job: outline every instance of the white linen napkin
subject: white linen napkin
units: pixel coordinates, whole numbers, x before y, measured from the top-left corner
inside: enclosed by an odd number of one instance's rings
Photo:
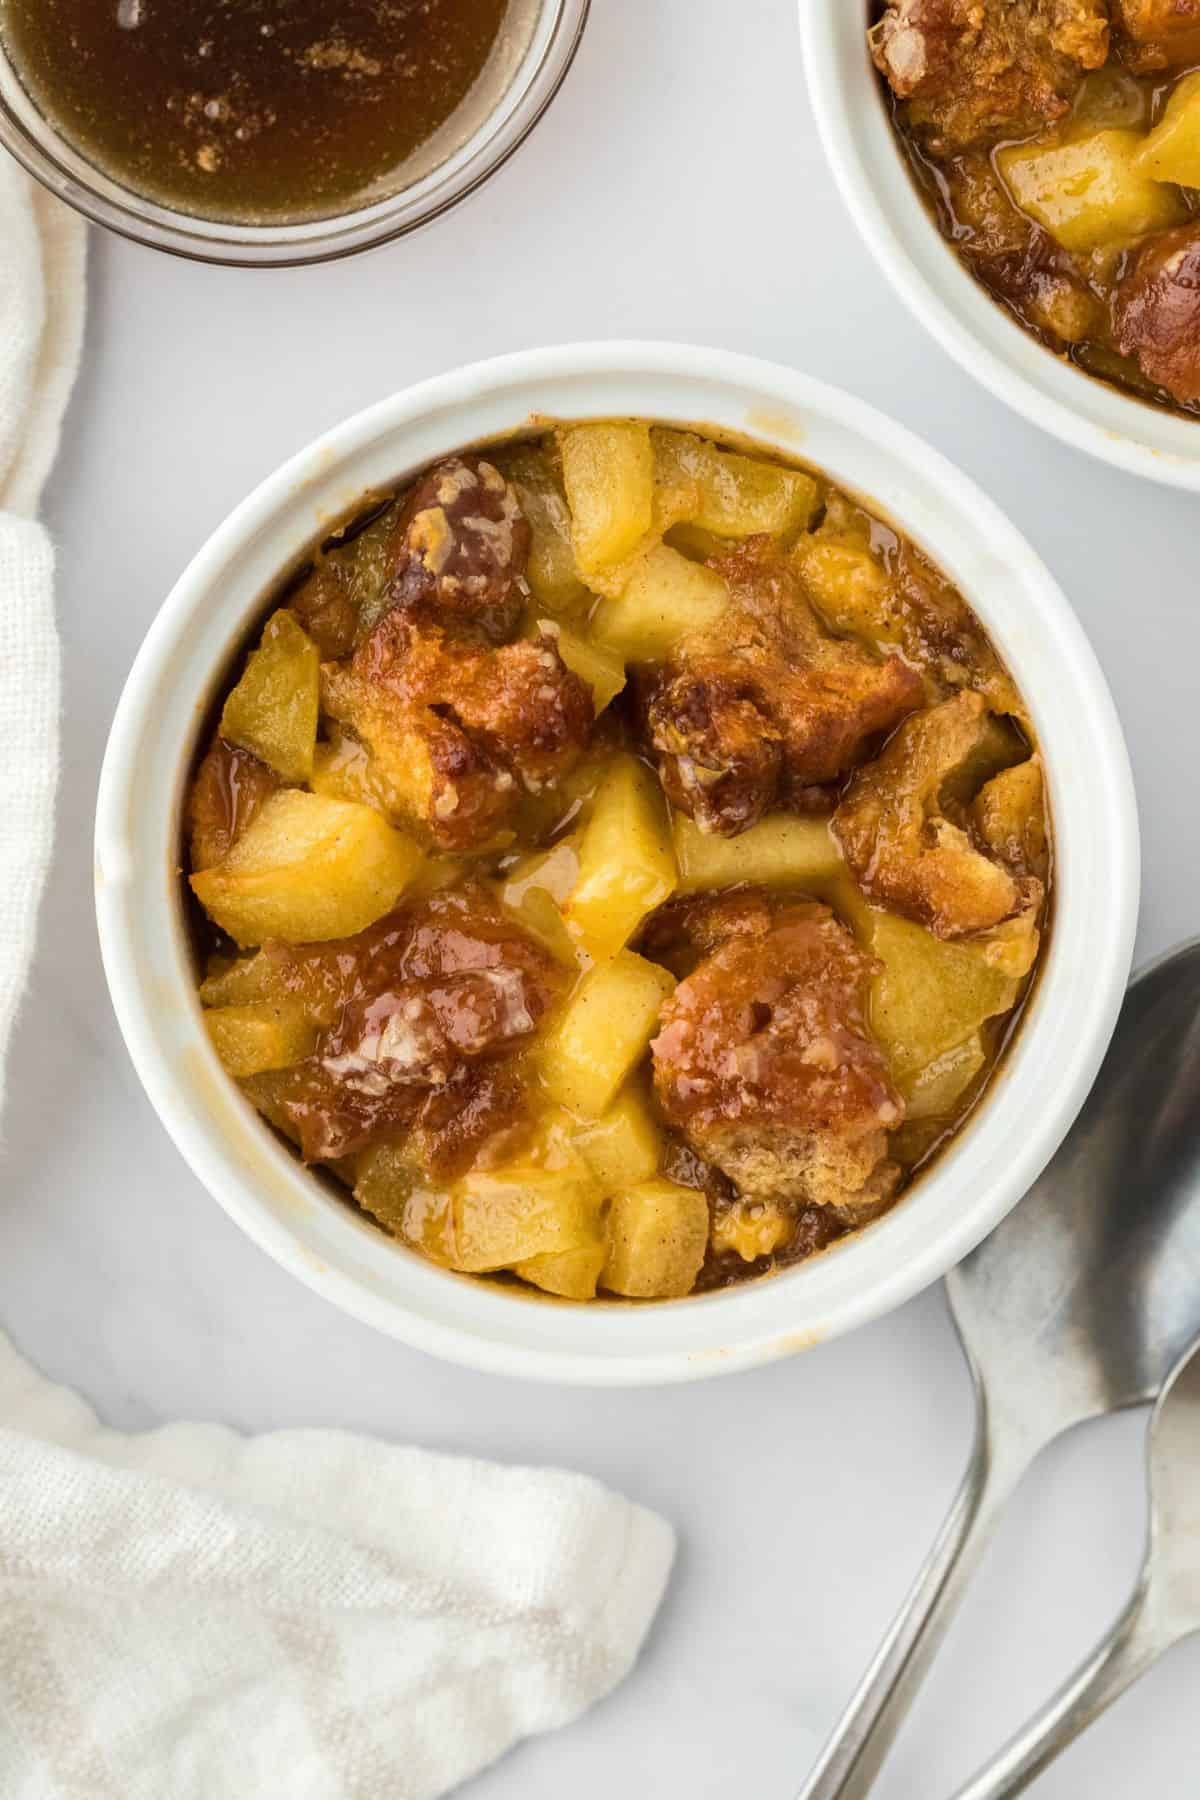
[[[44,1382],[0,1333],[0,1797],[21,1800],[435,1800],[525,1736],[567,1723],[615,1686],[631,1667],[666,1586],[675,1540],[665,1521],[579,1475],[472,1462],[327,1431],[287,1431],[245,1441],[221,1426],[187,1424],[129,1437],[104,1429],[80,1397]],[[50,852],[57,764],[58,648],[52,605],[53,552],[33,513],[54,452],[83,334],[83,227],[0,154],[0,700],[7,745],[0,799],[0,1103],[9,1033],[31,959],[36,913]]]
[[[674,1541],[665,1521],[577,1474],[500,1466],[386,1445],[333,1431],[284,1431],[245,1441],[221,1426],[179,1425],[132,1437],[105,1430],[78,1396],[45,1382],[0,1338],[0,1794],[15,1800],[428,1800],[474,1774],[521,1737],[567,1723],[618,1683],[631,1666],[667,1582]]]
[[[32,954],[37,909],[50,856],[58,765],[59,657],[52,596],[53,554],[45,532],[32,517],[57,447],[61,421],[79,360],[84,314],[84,227],[82,221],[31,183],[15,163],[0,154],[0,715],[6,724],[5,776],[0,786],[0,1106],[6,1046]]]

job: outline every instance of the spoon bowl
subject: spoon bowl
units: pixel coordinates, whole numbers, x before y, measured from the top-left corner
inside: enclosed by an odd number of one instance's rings
[[[1075,1423],[1153,1398],[1200,1326],[1200,1179],[1200,944],[1199,939],[1150,965],[1131,986],[1098,1080],[1067,1140],[1019,1207],[947,1277],[947,1289],[961,1337],[977,1371],[984,1372],[992,1408],[1002,1406],[1039,1445]]]

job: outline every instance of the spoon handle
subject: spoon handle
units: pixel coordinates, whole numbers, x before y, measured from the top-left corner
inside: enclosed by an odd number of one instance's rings
[[[930,1553],[884,1639],[796,1800],[865,1800],[952,1619],[961,1595],[987,1544],[1003,1506],[1031,1460],[1031,1450],[1015,1438],[997,1437],[991,1427],[983,1395],[978,1396],[976,1434],[968,1471]]]
[[[1106,1638],[1028,1724],[956,1794],[955,1800],[1003,1800],[1023,1792],[1060,1752],[1152,1665],[1170,1644],[1153,1626],[1144,1580]]]

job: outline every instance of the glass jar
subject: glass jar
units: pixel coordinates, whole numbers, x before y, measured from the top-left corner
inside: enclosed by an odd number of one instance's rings
[[[425,150],[426,167],[394,192],[329,216],[258,224],[208,218],[147,198],[106,173],[74,146],[31,98],[0,35],[0,141],[37,180],[87,218],[142,244],[196,260],[235,266],[293,266],[333,260],[399,237],[434,219],[477,188],[516,151],[548,107],[569,70],[587,18],[590,0],[516,0],[492,65],[476,86],[487,90],[482,117],[470,121],[471,95],[456,114],[458,137],[438,154],[438,135]]]

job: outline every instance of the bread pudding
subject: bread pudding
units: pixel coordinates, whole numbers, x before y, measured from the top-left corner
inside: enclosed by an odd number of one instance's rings
[[[894,120],[915,177],[944,235],[967,269],[1020,324],[1084,370],[1182,415],[1200,415],[1200,0],[884,0],[874,6],[870,49],[892,96]]]
[[[574,1301],[678,1297],[766,1274],[816,1253],[885,1213],[963,1126],[996,1070],[1036,972],[1051,900],[1052,838],[1035,729],[1006,669],[963,597],[918,547],[821,474],[728,439],[633,419],[560,424],[445,458],[393,491],[371,494],[284,575],[214,709],[187,792],[182,828],[204,1020],[222,1065],[273,1129],[398,1243],[449,1270]]]

